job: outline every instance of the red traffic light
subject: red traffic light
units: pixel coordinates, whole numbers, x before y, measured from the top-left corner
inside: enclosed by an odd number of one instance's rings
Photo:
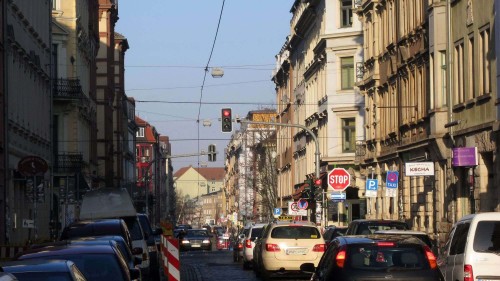
[[[229,109],[225,109],[222,111],[222,115],[225,117],[229,117],[231,114],[231,110]]]
[[[314,179],[314,183],[316,186],[320,186],[322,182],[321,179],[316,179],[315,181]]]

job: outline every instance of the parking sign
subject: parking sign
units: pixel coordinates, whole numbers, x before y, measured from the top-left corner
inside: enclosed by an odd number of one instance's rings
[[[377,197],[378,185],[378,179],[367,179],[366,184],[366,191],[365,196],[368,197]]]
[[[398,171],[389,171],[387,172],[386,181],[386,187],[389,188],[398,188],[398,181],[399,175]]]

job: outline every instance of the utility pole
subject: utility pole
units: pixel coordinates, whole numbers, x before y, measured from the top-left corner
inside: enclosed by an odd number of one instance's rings
[[[254,121],[242,120],[236,117],[236,122],[244,124],[254,124],[263,125],[276,126],[291,127],[295,127],[303,129],[309,133],[312,137],[315,143],[315,175],[316,179],[320,179],[320,160],[319,143],[316,136],[313,131],[305,126],[298,124],[287,124],[283,123],[267,122]],[[316,223],[316,205],[315,203],[312,210],[312,222]],[[324,200],[324,195],[322,204],[323,212],[325,207]]]

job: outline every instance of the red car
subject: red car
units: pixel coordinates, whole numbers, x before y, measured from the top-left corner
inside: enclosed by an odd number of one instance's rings
[[[222,235],[217,237],[217,241],[216,246],[217,250],[225,250],[229,249],[230,245],[230,242],[229,235],[225,233]]]

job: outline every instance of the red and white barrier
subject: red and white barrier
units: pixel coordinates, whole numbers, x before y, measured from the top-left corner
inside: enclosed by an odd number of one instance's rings
[[[168,281],[180,281],[180,272],[179,249],[179,240],[175,238],[170,238],[170,236],[162,235],[162,242],[161,246],[162,250],[163,268]]]

